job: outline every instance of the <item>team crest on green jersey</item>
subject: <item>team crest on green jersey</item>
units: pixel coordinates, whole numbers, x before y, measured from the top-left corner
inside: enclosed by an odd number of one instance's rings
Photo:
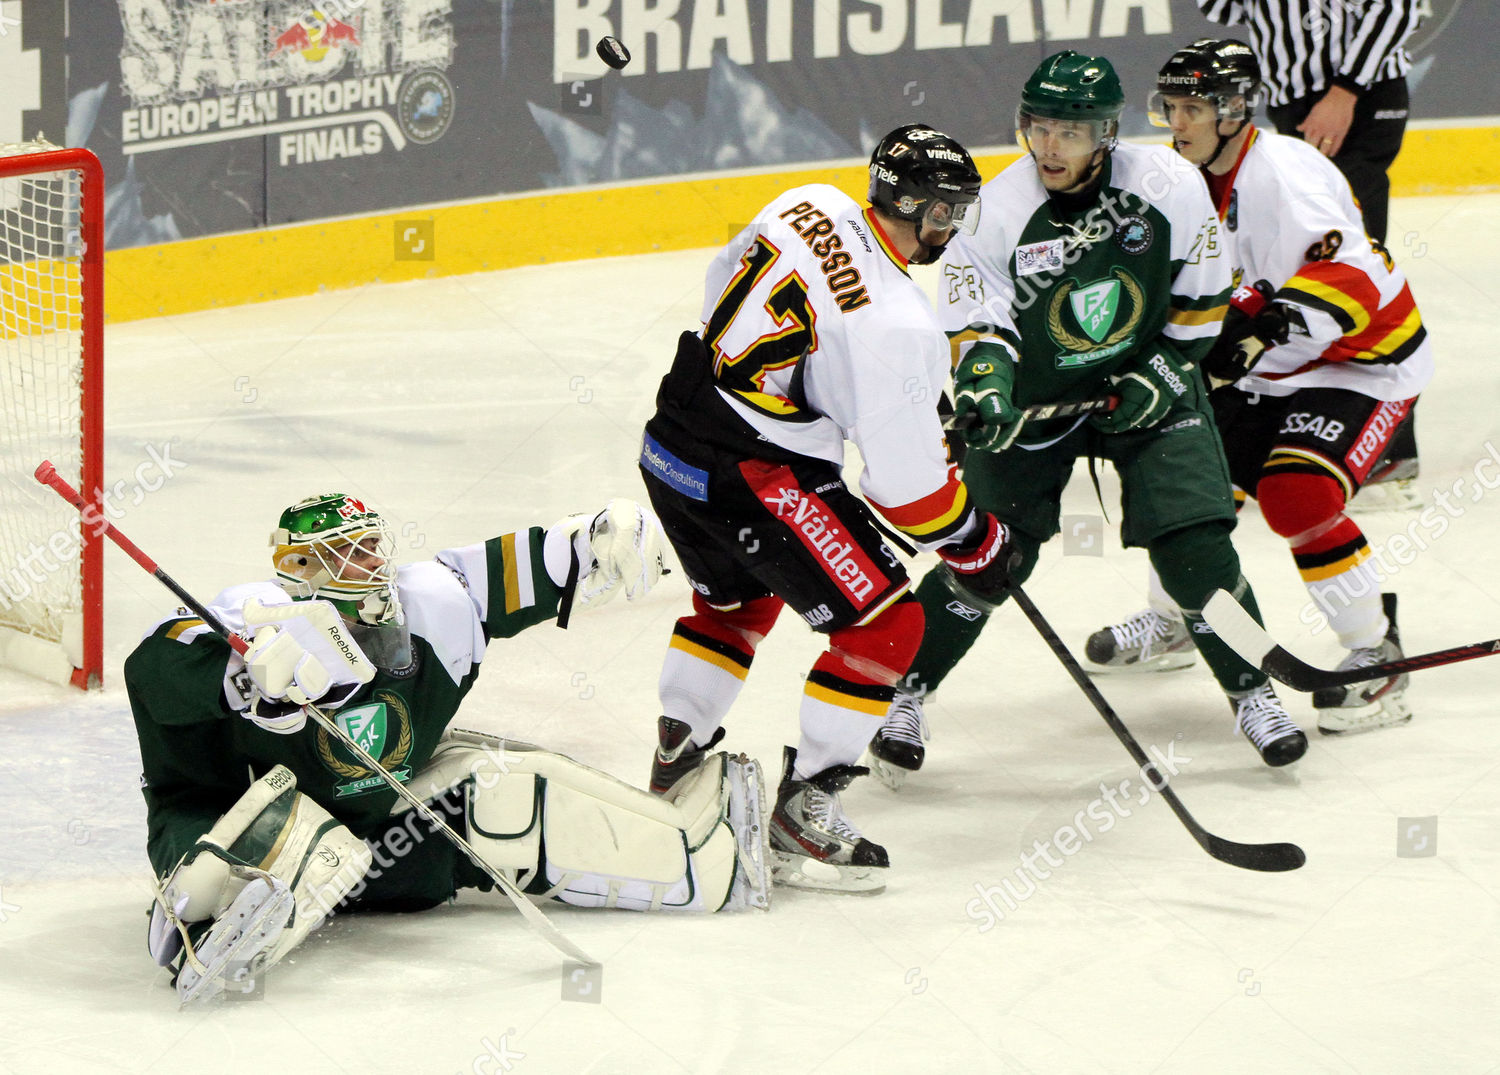
[[[379,700],[340,712],[333,717],[339,728],[372,757],[377,758],[397,780],[406,781],[411,775],[411,769],[400,767],[412,750],[412,733],[410,716],[405,704],[398,695],[384,691],[376,693]],[[386,788],[383,778],[341,743],[336,744],[327,731],[320,728],[318,732],[318,752],[323,764],[334,773],[347,779],[347,783],[336,785],[336,797],[341,798]]]
[[[384,703],[372,703],[337,714],[335,719],[340,728],[364,750],[373,756],[380,757],[387,735],[387,708]]]
[[[1106,280],[1089,285],[1070,292],[1069,299],[1074,318],[1095,343],[1102,343],[1116,316],[1120,291],[1119,280]]]
[[[1116,267],[1108,279],[1083,284],[1071,279],[1063,281],[1054,291],[1048,308],[1047,323],[1049,333],[1062,349],[1056,357],[1059,368],[1075,367],[1102,361],[1131,347],[1135,342],[1135,332],[1144,312],[1144,294],[1141,287],[1130,274]],[[1082,333],[1072,331],[1065,322],[1064,312],[1071,314],[1071,320]]]

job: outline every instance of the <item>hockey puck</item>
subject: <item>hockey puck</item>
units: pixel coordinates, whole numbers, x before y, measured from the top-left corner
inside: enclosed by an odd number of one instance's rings
[[[629,63],[631,56],[628,50],[617,38],[610,36],[602,37],[597,43],[595,50],[597,55],[611,68],[617,70],[622,69]]]

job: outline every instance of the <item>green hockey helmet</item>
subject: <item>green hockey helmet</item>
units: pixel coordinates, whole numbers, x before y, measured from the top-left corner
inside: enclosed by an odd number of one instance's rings
[[[1067,50],[1048,57],[1036,68],[1023,87],[1016,123],[1020,141],[1029,148],[1027,133],[1034,118],[1085,122],[1091,125],[1096,147],[1107,151],[1113,148],[1118,135],[1119,119],[1124,109],[1125,99],[1119,78],[1108,60]]]
[[[386,520],[354,497],[342,492],[307,497],[284,510],[272,535],[273,563],[279,584],[294,599],[321,598],[332,602],[351,627],[351,636],[377,666],[388,670],[405,668],[412,662],[409,635],[396,590],[395,536]]]

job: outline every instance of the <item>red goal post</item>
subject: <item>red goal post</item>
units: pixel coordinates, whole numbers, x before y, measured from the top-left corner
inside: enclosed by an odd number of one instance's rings
[[[103,452],[102,448],[104,181],[99,159],[85,149],[62,148],[40,141],[0,145],[0,410],[0,665],[88,689],[102,681],[102,533],[91,533],[77,512],[32,478],[37,464],[49,458],[98,514],[102,510]]]

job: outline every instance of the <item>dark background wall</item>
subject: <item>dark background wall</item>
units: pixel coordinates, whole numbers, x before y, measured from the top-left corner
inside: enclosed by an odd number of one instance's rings
[[[1040,58],[1064,47],[1106,55],[1118,66],[1131,102],[1124,133],[1147,133],[1144,103],[1156,66],[1179,45],[1202,35],[1230,36],[1202,19],[1190,0],[655,0],[264,0],[6,0],[0,11],[0,125],[93,148],[105,164],[109,190],[107,242],[114,248],[298,221],[524,191],[730,169],[758,169],[862,155],[885,129],[917,119],[940,125],[971,146],[1011,144],[1014,107],[1021,84]],[[1485,0],[1433,0],[1433,13],[1414,42],[1414,120],[1500,114],[1500,80],[1479,77],[1500,34],[1500,6]],[[607,32],[624,38],[635,59],[622,73],[609,72],[593,53],[593,42]]]

